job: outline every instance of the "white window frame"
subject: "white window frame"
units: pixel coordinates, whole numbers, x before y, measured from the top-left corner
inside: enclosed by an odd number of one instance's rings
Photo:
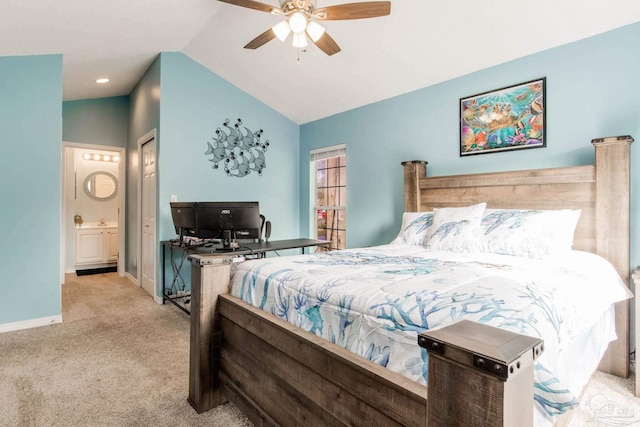
[[[317,239],[317,209],[343,210],[346,214],[346,206],[316,206],[315,202],[316,202],[317,197],[316,193],[317,185],[316,161],[322,160],[343,155],[346,155],[346,145],[344,144],[337,145],[316,149],[310,151],[310,195],[309,206],[311,214],[310,216],[309,225],[313,238]],[[345,233],[347,231],[345,223]]]

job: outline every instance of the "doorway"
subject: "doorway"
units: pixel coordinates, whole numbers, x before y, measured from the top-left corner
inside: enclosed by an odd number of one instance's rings
[[[156,263],[157,255],[156,228],[156,187],[157,183],[156,158],[156,137],[155,130],[153,130],[138,140],[138,151],[141,162],[139,182],[139,204],[138,209],[140,213],[139,232],[140,251],[138,259],[140,260],[138,274],[142,288],[150,294],[154,299],[158,300],[156,288]]]
[[[124,277],[125,217],[125,148],[68,142],[62,142],[61,234],[60,281],[65,284],[65,273],[73,273],[79,270],[115,266],[120,277]]]

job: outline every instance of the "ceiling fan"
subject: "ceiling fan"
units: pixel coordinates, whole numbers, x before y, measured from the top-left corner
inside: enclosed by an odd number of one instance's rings
[[[218,0],[222,2],[283,16],[285,20],[264,32],[249,42],[244,48],[249,49],[256,49],[276,38],[284,42],[289,34],[293,33],[292,43],[294,47],[305,48],[308,44],[307,37],[326,54],[331,55],[340,52],[340,48],[335,41],[316,20],[346,20],[378,17],[390,15],[390,1],[375,1],[345,4],[316,8],[316,0],[280,0],[280,8],[252,0]]]

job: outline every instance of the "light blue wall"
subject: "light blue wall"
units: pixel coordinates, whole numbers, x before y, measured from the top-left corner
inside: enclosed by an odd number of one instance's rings
[[[299,126],[182,54],[170,52],[160,55],[130,95],[130,105],[127,190],[127,272],[135,277],[138,273],[132,259],[137,256],[137,207],[138,177],[137,140],[155,127],[157,134],[157,166],[158,240],[166,240],[175,237],[169,207],[171,195],[177,195],[179,200],[259,200],[262,212],[273,222],[273,239],[297,237],[299,228],[298,213],[299,186],[298,182]],[[264,129],[263,139],[270,139],[270,145],[266,154],[267,167],[261,177],[254,173],[242,178],[229,178],[221,169],[213,170],[205,152],[211,136],[227,117],[234,121],[241,116],[246,126],[255,130]],[[160,254],[158,253],[158,282],[160,279]]]
[[[162,141],[159,148],[159,205],[160,239],[175,238],[169,207],[170,195],[177,195],[179,201],[260,201],[261,212],[273,223],[273,239],[298,238],[299,228],[298,214],[299,182],[298,160],[299,156],[299,126],[184,55],[180,53],[162,53],[162,82],[161,113]],[[255,171],[242,178],[228,177],[221,168],[216,170],[212,169],[211,156],[205,156],[207,143],[227,118],[234,124],[239,117],[245,126],[254,131],[263,130],[262,141],[269,139],[270,143],[265,155],[267,166],[260,177]]]
[[[60,212],[61,176],[62,55],[48,55],[44,56],[0,57],[0,195],[2,199],[0,210],[0,223],[2,227],[0,239],[0,324],[57,316],[61,315],[60,284]]]
[[[138,221],[138,178],[139,174],[138,139],[144,136],[150,131],[154,129],[159,133],[160,119],[160,57],[158,56],[129,95],[129,126],[127,152],[127,180],[126,221],[127,233],[125,245],[126,249],[125,269],[132,277],[137,277],[137,258],[139,234]],[[161,140],[158,134],[155,139]]]
[[[272,239],[298,238],[299,226],[299,170],[298,166],[299,150],[299,126],[267,106],[181,53],[161,53],[161,142],[158,149],[159,156],[158,175],[158,209],[159,241],[176,237],[170,213],[171,195],[176,195],[179,201],[259,201],[261,211],[273,224]],[[253,131],[263,130],[262,141],[269,140],[270,144],[265,154],[267,166],[260,177],[255,171],[241,178],[227,176],[222,167],[216,170],[212,169],[211,156],[205,156],[207,143],[227,118],[235,125],[237,118],[242,119],[244,125]],[[190,276],[187,270],[183,275],[188,285]]]
[[[125,96],[68,101],[63,102],[63,141],[118,147],[126,147],[128,135],[129,97]]]
[[[403,208],[403,174],[400,163],[405,160],[421,159],[429,162],[428,175],[439,175],[591,164],[595,158],[590,139],[607,136],[629,134],[640,141],[640,86],[638,80],[640,65],[640,24],[634,24],[611,32],[512,61],[501,65],[301,126],[300,158],[301,172],[301,234],[307,234],[309,221],[309,149],[344,143],[347,147],[348,224],[347,245],[351,247],[386,243],[394,238],[400,225]],[[459,98],[539,78],[547,76],[547,148],[498,153],[460,158],[458,128]],[[640,264],[638,221],[640,197],[638,162],[640,155],[638,141],[632,145],[632,266]]]

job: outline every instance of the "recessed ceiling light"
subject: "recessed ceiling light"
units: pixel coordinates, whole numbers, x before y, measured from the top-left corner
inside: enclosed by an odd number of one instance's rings
[[[96,83],[100,84],[104,84],[109,82],[110,80],[107,78],[100,78],[96,80]]]

